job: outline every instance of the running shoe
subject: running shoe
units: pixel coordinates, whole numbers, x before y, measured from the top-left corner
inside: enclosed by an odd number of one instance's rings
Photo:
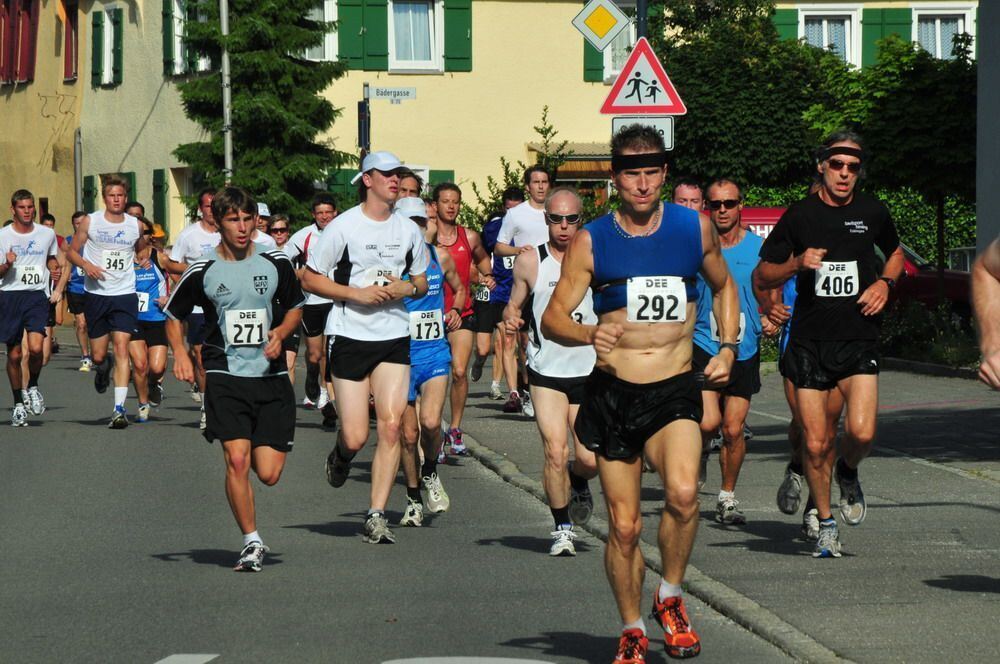
[[[423,519],[423,505],[418,501],[407,498],[407,503],[404,514],[399,523],[400,526],[415,527],[421,527]]]
[[[262,568],[262,564],[265,554],[270,550],[261,541],[254,541],[245,545],[236,564],[233,569],[239,572],[260,572]]]
[[[751,428],[746,424],[744,424],[744,435],[745,441],[749,441],[753,439],[754,434]]]
[[[473,382],[478,382],[482,376],[483,369],[487,358],[486,356],[479,357],[478,354],[471,368],[470,377]]]
[[[377,421],[377,412],[373,395],[369,395],[369,417],[370,421]]]
[[[316,409],[322,410],[330,401],[328,393],[326,387],[320,387],[319,397],[316,403]]]
[[[698,489],[701,490],[707,481],[707,469],[710,453],[710,448],[702,450],[700,461],[699,470]]]
[[[60,344],[53,338],[50,348],[51,354],[60,354]]]
[[[84,356],[86,357],[81,358],[79,368],[78,370],[81,372],[90,372],[93,365],[92,361],[89,356]]]
[[[521,411],[523,415],[529,418],[534,418],[535,413],[533,405],[531,401],[529,393],[526,391],[522,393],[522,404]]]
[[[136,419],[136,423],[143,423],[148,422],[151,408],[149,402],[144,404],[139,404]]]
[[[308,371],[306,372],[305,389],[305,395],[309,400],[311,402],[318,402],[321,396],[321,389],[319,379],[318,369],[315,373]]]
[[[338,416],[334,402],[328,401],[321,410],[321,413],[323,417],[322,424],[323,428],[329,430],[335,429],[338,421]]]
[[[582,491],[577,490],[571,486],[571,495],[568,508],[570,517],[573,523],[577,525],[582,525],[587,523],[591,517],[593,512],[594,506],[593,498],[589,488]]]
[[[28,389],[27,393],[29,399],[30,409],[33,415],[38,416],[43,414],[46,411],[44,399],[37,386]]]
[[[450,454],[454,456],[468,456],[468,450],[463,441],[463,432],[457,428],[452,428],[450,431]]]
[[[641,629],[630,629],[622,632],[619,643],[618,649],[614,661],[615,664],[644,664],[646,661],[646,656],[648,649],[648,639]]]
[[[516,391],[512,391],[503,407],[503,413],[520,413],[522,410],[522,402],[521,395]]]
[[[700,640],[697,634],[692,628],[681,597],[669,597],[661,602],[657,591],[654,595],[654,603],[651,618],[657,622],[664,631],[664,638],[667,654],[674,658],[685,658],[697,656],[700,652]]]
[[[350,472],[350,462],[342,458],[339,453],[339,445],[335,444],[334,448],[329,454],[326,461],[326,474],[328,482],[332,487],[337,488],[343,486]]]
[[[110,377],[111,365],[109,360],[106,357],[103,363],[95,365],[95,376],[94,383],[95,389],[98,393],[102,394],[106,392],[110,383]]]
[[[202,395],[198,388],[196,384],[192,383],[190,390],[190,396],[192,400],[196,403],[202,403]]]
[[[366,543],[375,544],[383,543],[388,544],[392,544],[396,542],[395,536],[389,528],[385,516],[381,513],[376,512],[368,516],[364,524],[363,533],[363,538]]]
[[[710,441],[709,444],[709,450],[717,450],[721,449],[724,443],[724,439],[720,429]]]
[[[790,464],[786,466],[784,478],[778,490],[776,499],[779,510],[786,514],[796,514],[799,508],[801,499],[801,491],[804,480],[803,475],[795,472]]]
[[[307,409],[311,409],[315,407],[315,402],[311,400],[308,396],[304,396],[302,403],[302,406]]]
[[[118,430],[128,428],[129,423],[124,406],[115,406],[113,414],[109,423],[109,428]]]
[[[203,404],[201,409],[200,416],[199,429],[204,432],[207,428],[207,421],[206,412]]]
[[[578,536],[569,528],[560,528],[551,532],[553,541],[548,555],[555,557],[562,556],[576,556],[576,551],[574,541]]]
[[[831,520],[830,524],[820,523],[818,530],[818,537],[813,554],[813,558],[837,558],[841,557],[841,544],[839,538],[839,534],[836,522]]]
[[[835,465],[835,477],[840,490],[839,507],[842,518],[847,525],[856,526],[864,521],[866,514],[866,501],[856,471],[854,479],[847,479],[841,476],[840,469],[840,460]]]
[[[149,389],[149,403],[152,407],[157,408],[161,405],[163,399],[164,393],[162,386],[158,383],[154,383]]]
[[[27,410],[22,403],[16,403],[12,409],[11,426],[16,427],[24,427],[28,426],[28,415]]]
[[[495,382],[491,384],[490,393],[490,399],[495,400],[503,400],[503,395],[502,390],[499,383]]]
[[[423,477],[421,480],[422,487],[426,493],[424,501],[428,511],[432,513],[442,513],[447,511],[450,506],[450,499],[437,473],[435,472],[428,477]]]
[[[802,524],[800,531],[803,538],[807,541],[811,541],[815,542],[819,536],[819,526],[818,511],[815,507],[804,512]]]
[[[744,514],[738,507],[739,502],[734,498],[725,498],[717,501],[715,521],[725,525],[741,525],[746,523],[746,519]]]

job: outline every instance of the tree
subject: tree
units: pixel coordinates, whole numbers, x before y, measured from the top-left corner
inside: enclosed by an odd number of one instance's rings
[[[315,184],[350,158],[319,138],[341,113],[319,94],[345,72],[342,63],[309,61],[302,56],[308,48],[319,46],[334,24],[308,18],[316,0],[229,0],[230,34],[226,40],[231,62],[233,169],[232,183],[246,188],[275,211],[285,212],[297,221],[309,218],[309,201],[315,190]],[[191,78],[178,85],[186,115],[207,130],[209,140],[180,145],[173,153],[211,186],[224,185],[221,74],[218,69]],[[197,5],[196,13],[207,20],[187,22],[185,44],[219,62],[223,43],[216,0],[187,0]]]

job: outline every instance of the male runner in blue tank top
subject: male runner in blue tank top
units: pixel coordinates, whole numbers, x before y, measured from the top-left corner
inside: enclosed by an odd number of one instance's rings
[[[67,266],[70,276],[66,291],[67,309],[74,318],[75,333],[81,350],[81,355],[79,371],[88,373],[92,367],[89,338],[87,332],[84,310],[85,298],[85,280],[86,274],[82,268],[72,265]],[[75,232],[82,220],[87,217],[87,213],[83,211],[74,211],[71,220],[72,226]],[[73,234],[66,236],[62,250],[67,253],[73,238]]]
[[[667,170],[663,137],[649,126],[631,125],[616,133],[611,142],[613,180],[622,200],[618,211],[595,220],[576,234],[563,261],[561,276],[540,324],[546,337],[564,345],[594,345],[597,359],[574,427],[583,445],[595,451],[610,521],[605,567],[624,624],[618,651],[620,661],[643,661],[648,644],[640,611],[644,565],[639,546],[642,521],[640,494],[643,455],[660,474],[666,493],[659,540],[664,575],[654,599],[652,616],[664,630],[667,653],[673,657],[691,657],[700,653],[700,641],[689,622],[681,596],[681,586],[698,525],[697,475],[701,444],[699,425],[702,413],[700,387],[691,368],[697,273],[702,273],[713,292],[714,311],[719,324],[722,351],[705,366],[705,380],[710,384],[726,384],[735,358],[739,303],[713,226],[705,215],[660,200]],[[597,326],[578,323],[571,315],[593,285]]]

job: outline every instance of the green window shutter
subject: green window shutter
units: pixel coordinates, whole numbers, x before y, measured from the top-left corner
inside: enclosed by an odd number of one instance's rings
[[[915,41],[915,35],[913,35],[913,21],[912,10],[908,8],[900,9],[883,9],[883,38],[893,34],[897,34],[905,41]]]
[[[445,42],[444,53],[445,71],[472,72],[472,0],[444,0],[444,20]]]
[[[125,172],[120,175],[128,182],[128,190],[127,199],[133,201],[138,201],[138,196],[136,182],[136,176],[135,172]]]
[[[363,46],[364,44],[363,69],[370,71],[388,71],[388,0],[364,0],[363,23],[364,29]]]
[[[119,8],[113,10],[112,14],[113,32],[113,50],[112,48],[113,62],[112,70],[113,78],[113,84],[118,85],[122,83],[123,79],[123,39],[124,13],[123,9]]]
[[[909,41],[913,39],[912,30],[912,14],[910,9],[864,9],[862,15],[862,67],[873,65],[877,62],[878,48],[877,42],[891,34],[898,34],[905,40]]]
[[[428,184],[428,188],[432,188],[437,185],[446,182],[455,182],[455,174],[454,170],[432,170],[429,171]]]
[[[99,87],[102,81],[104,44],[104,12],[97,8],[92,15],[92,33],[91,37],[92,49],[92,61],[91,65],[92,83],[92,87]]]
[[[602,52],[598,50],[584,39],[583,44],[584,68],[584,74],[583,78],[585,82],[603,82],[604,78],[604,60]]]
[[[351,207],[356,204],[357,195],[355,186],[349,182],[357,172],[350,169],[338,169],[331,174],[327,181],[327,186],[330,192],[336,197],[339,211],[343,211]]]
[[[348,69],[362,69],[364,56],[363,23],[363,0],[337,0],[338,16],[337,27],[338,49],[339,59],[346,61]]]
[[[166,228],[167,224],[167,202],[168,184],[165,169],[153,169],[153,221],[162,225]]]
[[[94,211],[96,202],[97,192],[95,177],[93,176],[84,176],[82,190],[84,211],[89,212]]]
[[[163,72],[165,76],[172,76],[174,67],[174,51],[173,47],[174,37],[173,6],[173,0],[162,0],[162,38],[163,60]]]
[[[779,9],[774,12],[772,20],[776,28],[781,39],[798,39],[798,9]]]
[[[183,44],[183,55],[185,67],[185,71],[189,73],[197,71],[198,66],[199,54],[194,48],[190,48],[187,44]],[[198,4],[194,2],[190,2],[184,10],[185,22],[185,26],[199,22],[198,9]]]

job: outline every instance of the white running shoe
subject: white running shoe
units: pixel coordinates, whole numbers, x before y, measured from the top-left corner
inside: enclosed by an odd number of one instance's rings
[[[495,400],[501,400],[504,398],[502,390],[499,383],[493,382],[490,389],[490,399]]]
[[[578,536],[570,529],[561,529],[550,532],[553,539],[549,554],[551,556],[576,556],[574,541]]]
[[[239,559],[234,567],[234,571],[247,572],[259,572],[262,568],[262,564],[265,554],[270,550],[262,542],[254,541],[246,545],[242,550]]]
[[[139,404],[137,412],[136,423],[142,423],[147,422],[149,418],[151,408],[149,403],[144,404]]]
[[[316,409],[322,410],[329,402],[329,396],[326,388],[321,386],[319,397],[315,405]]]
[[[89,357],[85,357],[80,359],[80,365],[78,370],[81,372],[90,372],[93,365],[92,361]]]
[[[522,414],[529,418],[534,418],[535,414],[534,408],[532,403],[528,392],[524,391],[522,394],[522,402],[521,406]]]
[[[804,483],[804,476],[794,471],[790,464],[786,466],[784,478],[777,492],[776,501],[780,511],[786,514],[793,514],[797,513],[800,504],[802,487]]]
[[[363,529],[363,539],[366,543],[375,544],[383,543],[392,544],[396,542],[395,536],[389,528],[388,523],[384,515],[380,513],[374,513],[366,518]]]
[[[423,489],[426,491],[425,503],[429,512],[434,513],[441,513],[447,511],[450,506],[450,499],[444,488],[438,474],[435,472],[428,477],[423,477],[421,481]]]
[[[717,501],[715,521],[719,523],[727,525],[741,525],[746,523],[746,519],[744,514],[738,507],[739,501],[733,497],[721,499]]]
[[[407,498],[407,505],[404,514],[399,523],[401,526],[416,527],[421,527],[423,519],[423,506],[420,502]]]
[[[206,412],[203,405],[200,414],[200,420],[199,427],[201,431],[205,431],[207,428],[207,423]]]
[[[302,406],[308,409],[311,409],[315,407],[315,402],[314,402],[307,397],[304,397],[302,402]]]
[[[27,393],[32,414],[36,416],[42,415],[46,410],[44,399],[37,386],[28,389]]]
[[[24,427],[28,426],[28,416],[27,411],[23,404],[17,402],[12,410],[11,426],[16,427]]]
[[[815,507],[804,512],[802,524],[800,532],[803,538],[808,541],[817,541],[820,529],[818,515],[818,511]]]
[[[203,397],[202,395],[196,386],[192,386],[190,393],[191,398],[194,402],[198,403],[202,403]]]

